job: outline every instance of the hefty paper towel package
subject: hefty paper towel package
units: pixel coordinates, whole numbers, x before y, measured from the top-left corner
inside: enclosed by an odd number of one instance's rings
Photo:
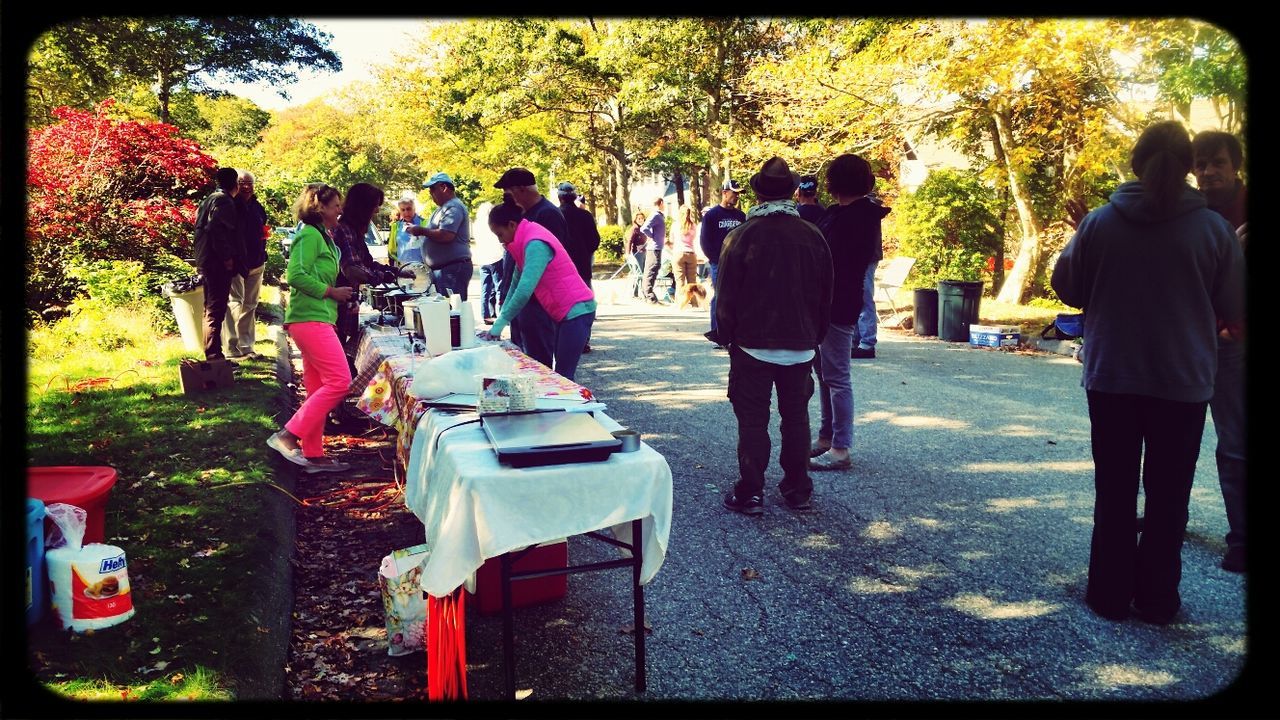
[[[79,632],[108,628],[131,618],[135,612],[124,550],[116,546],[97,543],[81,546],[86,515],[81,508],[55,502],[46,509],[61,533],[50,531],[50,538],[56,546],[46,551],[51,607],[64,628]]]

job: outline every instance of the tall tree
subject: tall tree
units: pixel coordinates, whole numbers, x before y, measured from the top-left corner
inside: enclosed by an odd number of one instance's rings
[[[289,18],[227,17],[194,18],[172,17],[125,18],[83,18],[52,27],[38,44],[42,59],[53,65],[75,67],[89,87],[82,92],[94,101],[103,99],[111,89],[125,82],[144,82],[155,88],[159,121],[169,123],[171,98],[178,87],[201,91],[211,79],[269,83],[278,87],[282,97],[289,97],[284,86],[297,81],[297,69],[313,68],[341,71],[342,61],[328,46],[331,36],[309,23]],[[44,74],[33,74],[28,92],[37,96],[45,89],[35,84]]]

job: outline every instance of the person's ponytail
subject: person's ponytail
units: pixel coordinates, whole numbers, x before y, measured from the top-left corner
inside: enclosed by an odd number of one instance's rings
[[[1131,159],[1131,168],[1142,183],[1144,194],[1148,202],[1163,211],[1173,208],[1186,188],[1186,178],[1192,167],[1192,152],[1190,135],[1182,125],[1175,121],[1166,121],[1151,125],[1141,135],[1134,147]]]

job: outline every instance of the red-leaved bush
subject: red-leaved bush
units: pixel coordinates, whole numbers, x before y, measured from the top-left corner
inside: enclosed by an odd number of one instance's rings
[[[189,257],[196,209],[201,193],[212,189],[217,160],[203,152],[196,142],[178,135],[177,128],[167,124],[113,119],[107,112],[114,100],[106,100],[90,112],[60,106],[53,112],[59,122],[31,133],[28,146],[27,235],[29,258],[26,301],[29,317],[50,316],[49,310],[63,308],[81,292],[68,270],[72,264],[106,260],[139,260],[149,269],[173,268],[173,255]]]

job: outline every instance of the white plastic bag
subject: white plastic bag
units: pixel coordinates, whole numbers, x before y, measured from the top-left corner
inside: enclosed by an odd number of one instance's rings
[[[46,506],[46,515],[53,523],[53,527],[47,529],[44,547],[48,550],[62,547],[66,547],[73,551],[81,550],[84,535],[87,527],[87,511],[77,506],[63,503],[53,503]]]
[[[490,377],[514,373],[516,369],[515,360],[497,344],[449,352],[424,361],[415,367],[411,392],[414,396],[425,399],[434,399],[450,393],[474,393],[476,389],[475,376],[480,375]]]

